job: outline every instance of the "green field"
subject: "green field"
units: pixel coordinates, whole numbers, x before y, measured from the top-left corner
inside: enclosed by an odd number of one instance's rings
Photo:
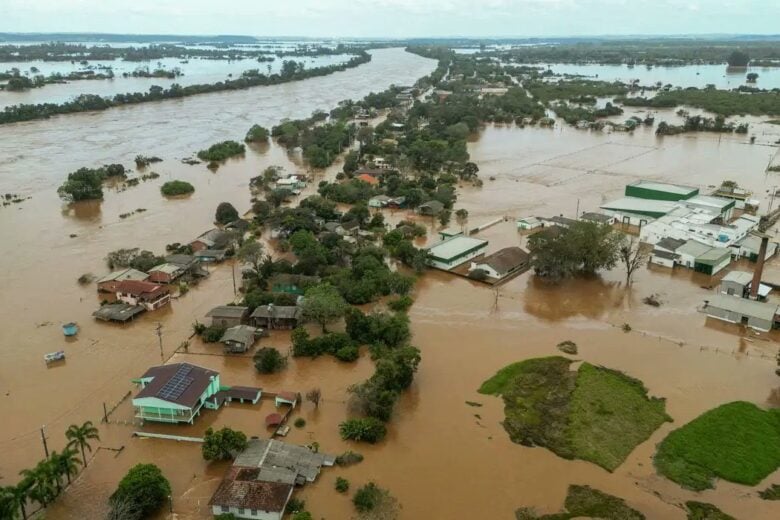
[[[749,402],[732,402],[709,411],[669,434],[659,445],[655,458],[655,464],[659,473],[687,488],[701,490],[713,487],[715,478],[720,478],[733,482],[748,485],[756,485],[780,466],[780,409],[764,410]]]
[[[627,506],[623,499],[602,492],[588,486],[570,485],[565,502],[565,512],[545,515],[536,515],[532,510],[525,508],[516,511],[516,520],[566,520],[578,518],[595,518],[607,520],[642,520],[646,517],[641,513]]]
[[[562,457],[586,460],[612,471],[620,465],[636,446],[645,440],[663,423],[671,420],[665,412],[664,399],[647,398],[647,390],[641,382],[616,371],[583,363],[576,372],[570,370],[571,360],[558,356],[528,360],[505,367],[480,387],[480,393],[504,396],[505,420],[503,424],[513,442],[529,446],[543,446]]]

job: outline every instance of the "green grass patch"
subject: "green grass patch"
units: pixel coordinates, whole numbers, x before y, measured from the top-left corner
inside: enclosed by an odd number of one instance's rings
[[[665,399],[647,397],[647,390],[642,383],[619,372],[583,363],[580,367],[570,407],[569,435],[574,452],[578,458],[590,461],[612,472],[624,461],[637,445],[648,439],[653,432],[665,422],[672,419],[665,413]]]
[[[516,511],[516,520],[566,520],[578,518],[595,518],[607,520],[645,520],[644,515],[626,505],[623,499],[602,492],[589,486],[569,485],[565,504],[565,512],[538,516],[532,510],[525,508]]]
[[[680,428],[671,432],[660,444],[654,460],[659,473],[687,488],[701,490],[713,487],[715,478],[746,485],[756,485],[780,466],[780,409],[764,410],[751,403],[737,401],[726,404],[707,412]]]
[[[503,425],[513,442],[529,446],[544,446],[563,458],[588,460],[610,471],[618,467],[638,444],[644,441],[664,422],[671,420],[665,412],[665,400],[647,397],[647,390],[641,382],[616,371],[583,363],[577,372],[570,371],[571,360],[558,356],[528,360],[507,366],[483,384],[479,390],[483,393],[503,396],[505,407],[505,419]]]
[[[183,195],[192,193],[196,190],[193,185],[185,181],[177,180],[165,182],[161,187],[161,193],[166,196],[172,196]]]
[[[689,501],[685,503],[688,512],[687,516],[688,520],[736,520],[735,518],[721,511],[714,505],[707,503],[693,501]]]

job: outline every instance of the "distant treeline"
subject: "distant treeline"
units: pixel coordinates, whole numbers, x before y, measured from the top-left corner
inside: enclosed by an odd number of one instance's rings
[[[0,41],[19,42],[50,42],[54,41],[77,42],[90,42],[123,43],[132,42],[143,43],[174,42],[184,44],[214,44],[218,43],[237,44],[251,44],[258,43],[257,38],[251,36],[231,35],[199,36],[195,35],[133,34],[89,33],[23,33],[1,32]]]
[[[86,62],[99,60],[110,61],[120,59],[126,61],[147,61],[168,58],[188,59],[193,58],[218,59],[256,59],[260,61],[272,61],[274,56],[313,56],[344,54],[357,54],[365,50],[368,46],[360,45],[339,45],[333,48],[316,45],[300,45],[294,49],[283,51],[274,51],[267,48],[247,46],[241,48],[220,46],[216,49],[199,47],[191,48],[175,44],[164,43],[146,46],[130,47],[111,47],[107,45],[70,43],[57,42],[28,45],[0,45],[0,62],[20,62],[37,60],[52,61]]]
[[[505,62],[530,63],[586,63],[667,66],[695,64],[725,64],[734,51],[746,52],[752,60],[780,60],[780,45],[776,42],[752,41],[718,41],[659,39],[657,40],[611,41],[584,42],[573,44],[527,46],[504,50],[487,50],[484,54],[496,57]]]
[[[6,107],[0,114],[0,124],[4,124],[46,118],[56,115],[92,111],[99,111],[118,106],[185,97],[199,94],[242,89],[258,86],[272,85],[326,75],[358,66],[371,61],[371,55],[364,51],[344,63],[307,69],[300,63],[293,61],[285,61],[279,74],[263,75],[256,70],[245,72],[241,77],[210,84],[197,84],[186,86],[175,84],[166,89],[159,86],[153,86],[146,92],[118,94],[112,97],[103,97],[96,95],[81,95],[73,100],[60,104],[49,103],[37,104],[23,104]]]

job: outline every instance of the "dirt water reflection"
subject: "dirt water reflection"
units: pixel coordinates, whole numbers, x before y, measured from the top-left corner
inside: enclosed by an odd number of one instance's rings
[[[347,388],[374,371],[366,354],[354,365],[342,365],[331,359],[292,360],[287,370],[273,377],[258,377],[249,359],[214,356],[213,347],[197,344],[173,358],[216,369],[227,384],[263,386],[266,390],[322,388],[324,403],[316,410],[308,402],[298,413],[307,420],[306,428],[291,431],[290,442],[319,442],[322,450],[333,453],[356,448],[366,456],[365,462],[347,469],[326,469],[318,482],[300,493],[318,518],[351,518],[351,501],[332,490],[336,475],[348,478],[355,488],[370,479],[391,490],[403,505],[402,518],[484,518],[511,518],[516,507],[528,505],[546,512],[559,510],[569,483],[586,483],[623,498],[651,518],[685,518],[676,504],[692,498],[709,501],[738,518],[774,519],[774,508],[744,487],[725,484],[702,494],[690,493],[655,475],[651,459],[655,446],[668,432],[716,405],[739,399],[765,404],[778,383],[770,356],[777,347],[777,336],[757,336],[723,324],[710,324],[695,309],[706,294],[706,282],[693,273],[642,269],[631,291],[624,291],[620,270],[554,287],[538,283],[528,272],[495,290],[439,272],[426,273],[416,287],[416,302],[410,311],[415,344],[422,349],[423,361],[413,387],[401,398],[386,441],[377,446],[351,446],[339,439],[337,425],[347,416]],[[165,160],[158,168],[163,178],[119,194],[110,194],[97,212],[91,207],[63,216],[50,186],[18,209],[0,212],[0,232],[16,245],[17,256],[0,273],[0,284],[19,299],[4,298],[0,318],[3,325],[0,409],[10,420],[0,472],[7,476],[36,461],[42,451],[36,429],[46,421],[54,450],[63,446],[59,435],[69,423],[100,417],[101,400],[115,401],[133,387],[127,381],[160,359],[152,330],[158,319],[164,323],[166,355],[188,335],[190,324],[213,305],[233,298],[230,267],[217,268],[209,279],[161,315],[147,316],[126,328],[95,324],[87,318],[97,301],[92,288],[79,288],[74,281],[83,271],[103,269],[101,255],[123,244],[158,248],[206,229],[217,201],[230,200],[242,209],[248,208],[247,179],[268,163],[297,167],[280,148],[272,146],[262,156],[252,153],[213,172]],[[582,211],[596,208],[603,198],[619,194],[624,184],[640,176],[707,186],[739,173],[739,182],[759,192],[772,183],[763,173],[769,147],[750,146],[735,137],[720,140],[705,136],[668,138],[659,144],[651,132],[611,136],[568,130],[490,128],[470,148],[486,182],[482,191],[464,187],[458,205],[470,210],[470,225],[507,215],[574,213],[577,197]],[[644,381],[652,395],[665,397],[674,423],[663,426],[612,474],[586,462],[561,460],[546,450],[512,445],[500,424],[503,415],[501,399],[476,394],[479,384],[504,365],[524,358],[557,354],[556,343],[569,339],[578,342],[581,359],[621,370]],[[130,438],[133,427],[121,423],[100,427],[104,447],[126,447],[120,456],[102,450],[73,487],[49,512],[50,518],[98,517],[119,477],[136,462],[156,462],[172,480],[177,518],[208,518],[207,503],[225,467],[203,463],[197,446]],[[227,425],[260,435],[270,402],[256,406],[233,406],[205,414],[194,427],[147,426],[150,430],[199,435],[209,426]],[[84,326],[63,367],[46,371],[39,358],[61,342],[59,323],[80,316]],[[158,182],[179,177],[195,181],[196,193],[188,200],[161,200]],[[491,249],[525,243],[510,221],[485,230]],[[288,334],[276,333],[262,344],[288,348]],[[131,420],[130,402],[123,402],[112,417],[116,421]],[[648,293],[658,293],[664,303],[656,309],[640,302]],[[122,220],[117,215],[140,206],[149,210]],[[108,147],[131,157],[118,143]],[[622,323],[631,323],[631,333],[621,331]],[[481,402],[481,407],[466,406],[466,400]],[[171,145],[170,155],[182,153]]]

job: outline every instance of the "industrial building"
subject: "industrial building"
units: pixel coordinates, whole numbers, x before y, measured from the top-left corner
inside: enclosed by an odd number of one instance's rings
[[[427,248],[429,255],[428,260],[428,264],[433,267],[444,270],[449,270],[462,264],[485,253],[488,245],[488,241],[462,235],[454,236]]]
[[[778,326],[780,318],[777,305],[728,295],[718,294],[704,304],[703,311],[710,317],[724,321],[745,325],[759,331],[768,331]]]

